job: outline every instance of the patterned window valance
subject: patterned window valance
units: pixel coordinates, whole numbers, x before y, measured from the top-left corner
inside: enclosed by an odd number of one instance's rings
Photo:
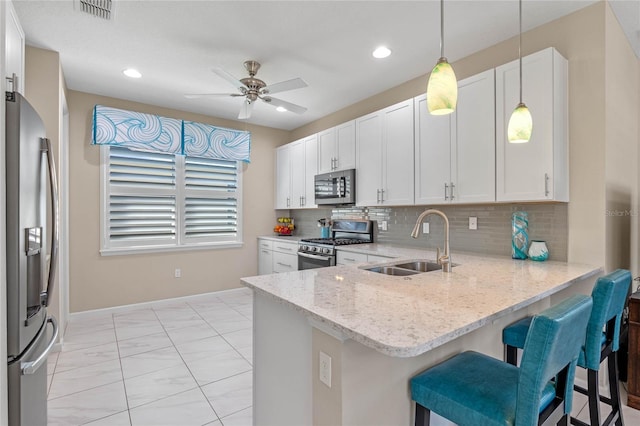
[[[203,124],[113,108],[96,104],[93,114],[92,144],[120,146],[139,151],[170,153],[196,157],[224,159],[250,162],[250,132],[234,130]]]

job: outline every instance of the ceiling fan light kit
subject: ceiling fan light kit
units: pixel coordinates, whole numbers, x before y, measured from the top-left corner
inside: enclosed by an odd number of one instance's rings
[[[292,79],[269,85],[255,76],[262,65],[254,60],[249,60],[244,62],[244,66],[250,76],[238,80],[232,75],[221,68],[213,68],[213,72],[230,83],[238,89],[240,93],[221,93],[199,94],[188,94],[184,97],[191,98],[195,98],[213,96],[228,96],[237,97],[242,96],[245,98],[237,119],[247,119],[251,117],[254,103],[258,99],[272,106],[299,114],[306,112],[307,108],[270,96],[272,94],[307,87],[307,83],[300,78]]]
[[[444,0],[441,0],[440,6],[441,18],[440,58],[431,72],[427,86],[427,105],[429,112],[433,115],[446,115],[454,112],[457,104],[457,96],[458,92],[457,81],[454,70],[444,55]]]
[[[521,44],[522,38],[522,0],[519,0],[519,47],[518,51],[519,55],[519,102],[509,119],[507,131],[508,141],[511,143],[527,143],[531,138],[533,122],[531,114],[528,108],[522,101],[522,61]]]

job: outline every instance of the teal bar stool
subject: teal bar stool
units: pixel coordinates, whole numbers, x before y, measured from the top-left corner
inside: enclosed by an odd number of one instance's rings
[[[600,417],[599,401],[603,402],[611,407],[611,411],[601,425],[616,424],[620,426],[624,425],[623,420],[618,384],[616,353],[619,347],[619,335],[622,314],[632,280],[631,273],[627,270],[619,269],[598,279],[592,291],[593,308],[587,328],[586,345],[582,348],[577,365],[588,370],[588,384],[586,389],[576,385],[573,390],[588,396],[590,420],[590,426],[601,426]],[[522,348],[529,329],[531,318],[525,318],[503,329],[503,341],[505,345],[506,359],[509,364],[517,365],[517,349]],[[598,375],[600,364],[607,358],[609,381],[610,398],[599,394]],[[586,426],[589,424],[572,417],[570,422],[575,425]]]
[[[576,295],[534,317],[524,347],[521,366],[517,367],[491,357],[472,351],[461,353],[441,363],[412,378],[410,382],[412,398],[416,403],[415,426],[429,426],[431,410],[461,426],[527,426],[559,424],[566,425],[571,408],[574,375],[580,349],[584,342],[587,324],[592,308],[592,298],[582,295]]]

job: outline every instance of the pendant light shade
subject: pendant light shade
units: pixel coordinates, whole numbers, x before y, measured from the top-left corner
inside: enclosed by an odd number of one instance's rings
[[[427,104],[429,112],[433,115],[443,115],[453,113],[456,107],[458,90],[456,77],[452,66],[448,63],[446,58],[441,57],[433,69],[430,76],[427,87]]]
[[[456,107],[458,90],[456,77],[452,67],[444,56],[444,15],[443,6],[444,0],[441,0],[441,33],[440,44],[441,56],[430,75],[427,86],[427,105],[429,112],[433,115],[446,115],[454,112]]]
[[[522,0],[519,0],[519,64],[520,94],[519,103],[514,110],[510,118],[507,131],[508,141],[511,143],[525,143],[529,142],[532,133],[533,123],[531,114],[529,110],[522,100],[522,55],[521,50],[522,28]]]
[[[527,106],[523,103],[519,103],[511,115],[508,125],[508,139],[510,143],[525,143],[530,140],[532,131],[532,117]]]

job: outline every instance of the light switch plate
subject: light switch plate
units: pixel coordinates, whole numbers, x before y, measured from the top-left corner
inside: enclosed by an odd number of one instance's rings
[[[425,234],[429,234],[430,230],[429,232],[429,222],[424,222],[423,225],[423,233]]]
[[[469,217],[469,229],[472,230],[477,230],[477,217]]]

